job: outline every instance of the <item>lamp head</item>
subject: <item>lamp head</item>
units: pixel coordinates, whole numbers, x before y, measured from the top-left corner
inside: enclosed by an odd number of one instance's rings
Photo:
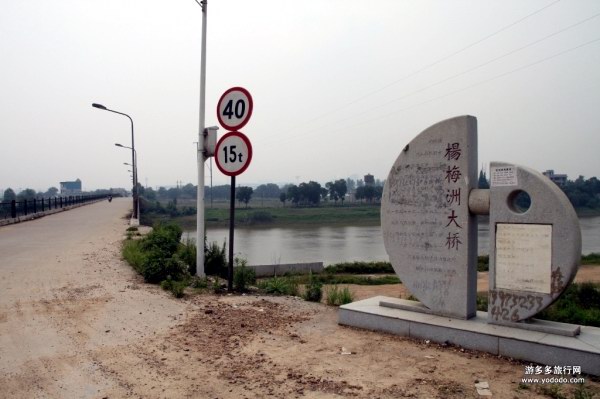
[[[97,103],[93,103],[92,106],[99,109],[105,110],[107,109],[106,107],[102,105]]]

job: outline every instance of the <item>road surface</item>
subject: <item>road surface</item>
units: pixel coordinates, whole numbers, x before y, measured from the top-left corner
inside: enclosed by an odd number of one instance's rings
[[[123,198],[95,203],[27,222],[0,227],[0,397],[96,398],[100,392],[112,391],[115,382],[101,370],[99,358],[115,349],[167,329],[182,317],[184,305],[170,299],[158,289],[136,289],[139,279],[125,263],[119,260],[119,249],[129,221],[124,218],[132,202]]]

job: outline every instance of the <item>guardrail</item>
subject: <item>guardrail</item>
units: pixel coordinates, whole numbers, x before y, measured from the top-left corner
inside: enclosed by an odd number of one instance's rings
[[[38,198],[18,201],[14,200],[6,202],[0,202],[0,220],[7,219],[15,219],[23,216],[34,215],[40,213],[46,213],[50,211],[87,203],[103,199],[109,196],[104,194],[102,195],[83,195],[59,197],[47,198]]]

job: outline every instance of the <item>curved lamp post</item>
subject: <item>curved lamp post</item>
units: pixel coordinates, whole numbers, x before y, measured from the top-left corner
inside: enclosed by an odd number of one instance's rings
[[[135,148],[134,139],[134,126],[132,118],[127,114],[110,109],[101,104],[93,103],[92,107],[111,112],[121,115],[126,116],[130,120],[131,124],[131,147],[127,147],[119,144],[114,145],[125,148],[128,148],[132,150],[132,157],[133,177],[134,185],[132,193],[133,199],[133,218],[138,220],[139,200],[138,196],[137,177],[137,165]]]
[[[117,143],[115,143],[115,146],[127,149],[131,149],[133,153],[133,164],[123,163],[132,167],[132,170],[127,170],[132,172],[132,178],[134,186],[133,197],[134,195],[134,218],[136,218],[139,213],[139,200],[137,184],[137,152],[134,148],[130,147]]]

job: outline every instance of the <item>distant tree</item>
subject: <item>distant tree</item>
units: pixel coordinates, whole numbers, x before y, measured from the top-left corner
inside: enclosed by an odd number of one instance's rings
[[[287,194],[286,192],[287,199],[289,199],[293,204],[298,205],[300,201],[300,191],[298,186],[292,184],[292,185],[287,186]]]
[[[365,199],[365,186],[360,186],[356,188],[355,195],[355,199],[356,199],[362,202],[363,199]]]
[[[17,197],[15,193],[11,188],[7,188],[4,192],[3,197],[3,201],[5,202],[9,202],[13,200],[16,200]]]
[[[230,191],[231,193],[230,185],[219,185],[217,186],[209,187],[205,187],[205,198],[209,198],[212,194],[212,198],[217,199],[229,199],[230,197]]]
[[[345,199],[345,195],[347,194],[347,187],[346,180],[342,179],[341,179],[334,181],[334,186],[336,193],[338,197],[342,202],[342,205]]]
[[[142,193],[143,197],[150,201],[155,201],[156,199],[157,194],[156,193],[152,188],[153,187],[146,187],[143,194]]]
[[[254,190],[254,194],[259,197],[264,198],[278,198],[281,192],[279,186],[273,183],[267,183],[269,184],[264,184],[260,185]]]
[[[20,201],[27,200],[31,200],[35,198],[36,198],[37,194],[36,191],[30,188],[28,188],[22,191],[17,195],[17,199]]]
[[[326,201],[329,193],[329,190],[327,188],[323,187],[320,190],[321,199],[325,201],[325,199]]]
[[[382,196],[383,192],[383,187],[382,185],[379,185],[375,186],[375,192],[374,197],[377,201],[381,201]]]
[[[179,188],[173,187],[171,188],[169,188],[166,192],[168,198],[176,205],[177,203],[177,199],[180,197],[181,193]]]
[[[180,189],[181,193],[183,197],[190,198],[194,199],[197,198],[197,186],[194,185],[190,183],[188,183]]]
[[[50,187],[43,195],[43,196],[48,197],[55,197],[58,193],[59,192],[58,188],[54,187]]]
[[[253,189],[250,187],[245,186],[241,186],[236,188],[236,199],[241,203],[245,203],[246,207],[247,207],[253,193]]]
[[[478,182],[478,188],[481,189],[489,189],[490,187],[489,182],[486,176],[486,174],[483,170],[480,170]]]
[[[369,186],[364,186],[364,197],[369,203],[372,202],[376,195],[375,187],[371,185],[367,185]]]
[[[329,198],[335,202],[333,203],[337,203],[338,197],[337,191],[336,190],[335,183],[331,182],[327,182],[325,185],[326,188],[329,194]]]
[[[166,198],[167,196],[167,191],[165,187],[161,186],[158,190],[157,192],[158,196],[162,198]]]
[[[302,202],[313,205],[318,205],[320,201],[321,195],[321,185],[314,181],[310,181],[307,183],[301,183],[298,187],[300,194],[300,198]]]
[[[285,192],[281,192],[279,198],[283,205],[283,207],[285,207],[285,203],[287,199],[287,196]]]
[[[346,183],[348,190],[348,191],[352,192],[355,190],[356,186],[356,181],[350,178],[348,178],[346,179]]]

